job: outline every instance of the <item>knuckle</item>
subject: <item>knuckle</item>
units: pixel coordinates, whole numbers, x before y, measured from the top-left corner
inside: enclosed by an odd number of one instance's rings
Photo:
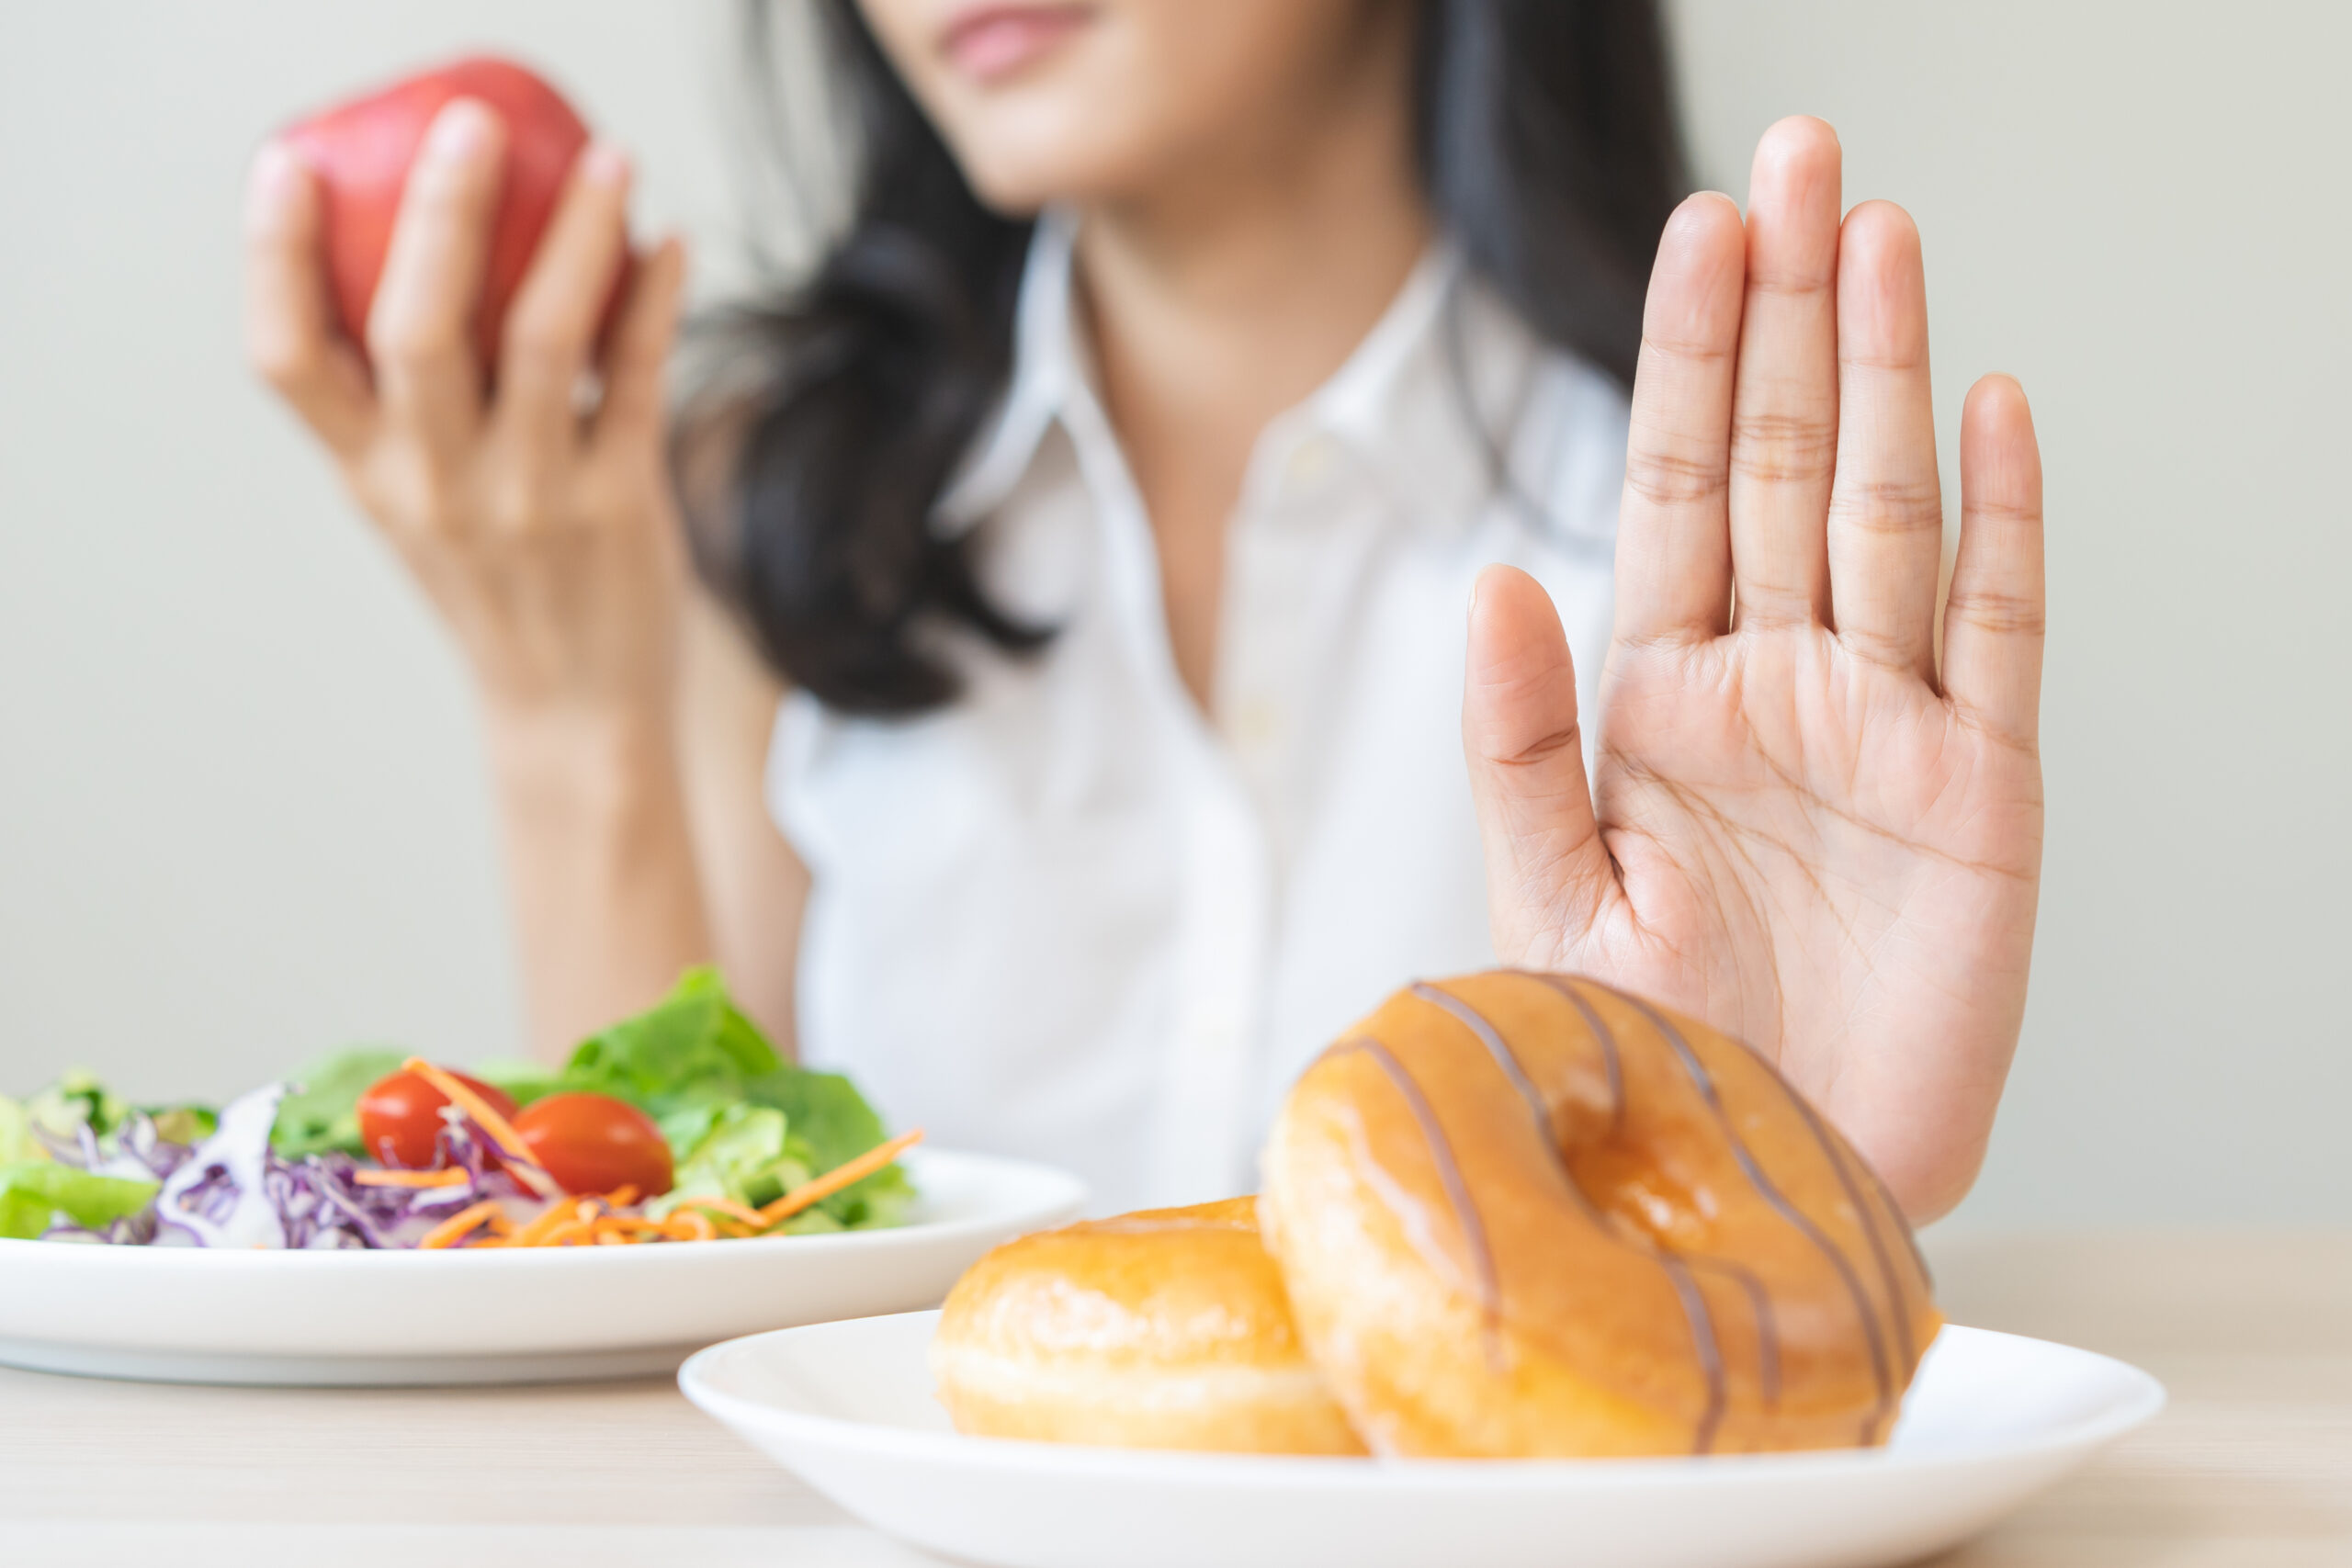
[[[1982,587],[1955,586],[1948,602],[1948,613],[1960,623],[1990,635],[2041,637],[2045,629],[2045,611],[2040,600]]]
[[[1665,447],[1636,447],[1627,455],[1625,479],[1627,490],[1647,503],[1658,506],[1679,506],[1711,498],[1724,490],[1727,477],[1724,463],[1719,458],[1691,457]]]
[[[464,325],[452,311],[415,310],[397,308],[373,313],[366,332],[369,355],[379,362],[402,366],[427,366],[445,362],[465,352]]]
[[[1871,535],[1904,537],[1943,531],[1943,510],[1939,486],[1929,480],[1871,480],[1842,483],[1834,504],[1834,514],[1843,526]]]
[[[1923,346],[1903,344],[1884,349],[1859,348],[1840,348],[1840,364],[1843,370],[1888,377],[1901,377],[1923,372],[1928,368],[1928,355]]]
[[[1815,299],[1827,295],[1834,287],[1834,274],[1815,268],[1755,266],[1747,273],[1747,287],[1752,295],[1788,299]]]
[[[1753,412],[1735,415],[1732,431],[1732,465],[1741,477],[1763,483],[1805,483],[1825,479],[1832,471],[1836,456],[1837,426],[1835,420],[1811,414],[1777,412]]]
[[[503,364],[510,369],[520,369],[535,376],[564,378],[583,357],[580,335],[545,311],[518,312],[509,319],[501,347]]]
[[[524,534],[540,531],[550,513],[548,488],[542,474],[533,467],[509,470],[487,488],[482,508],[484,525],[504,534]]]
[[[1695,364],[1709,364],[1727,361],[1735,352],[1736,344],[1718,336],[1702,335],[1698,331],[1672,332],[1660,328],[1645,329],[1642,338],[1642,350],[1664,358]]]
[[[257,331],[247,335],[246,355],[249,366],[265,382],[284,393],[312,379],[318,357],[309,345],[291,334],[274,331]]]
[[[1872,627],[1857,626],[1848,624],[1842,616],[1838,634],[1839,644],[1854,657],[1867,663],[1892,670],[1908,670],[1917,665],[1922,654],[1917,638]]]
[[[442,466],[411,451],[384,465],[361,489],[370,510],[398,532],[424,536],[445,536],[465,532],[469,518],[461,488]]]
[[[1965,502],[1963,521],[1968,524],[1987,523],[2024,526],[2039,526],[2042,520],[2040,506],[2019,502],[1984,498],[1973,498]]]

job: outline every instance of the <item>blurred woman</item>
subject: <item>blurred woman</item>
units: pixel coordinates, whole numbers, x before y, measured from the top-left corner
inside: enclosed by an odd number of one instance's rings
[[[1920,1218],[1948,1209],[1973,1179],[2018,1027],[2039,874],[2040,470],[2015,385],[1980,383],[1963,422],[1964,525],[1939,666],[1934,630],[1940,525],[1917,231],[1885,203],[1841,213],[1837,139],[1817,120],[1783,121],[1758,146],[1748,209],[1683,191],[1657,17],[1641,0],[830,0],[824,78],[853,126],[850,210],[812,276],[719,324],[718,360],[671,433],[663,406],[684,258],[673,241],[640,257],[617,328],[598,350],[598,308],[626,250],[627,158],[605,144],[585,153],[509,321],[492,380],[467,347],[502,130],[481,105],[451,105],[410,183],[361,358],[327,325],[314,186],[282,149],[259,161],[251,207],[254,356],[329,447],[465,648],[483,699],[536,1033],[548,1050],[654,997],[685,964],[718,959],[754,1013],[948,1145],[1035,1155],[1080,1168],[1102,1206],[1216,1196],[1248,1186],[1254,1142],[1288,1081],[1349,1020],[1406,977],[1509,963],[1587,971],[1700,1015],[1765,1049],[1836,1117]]]

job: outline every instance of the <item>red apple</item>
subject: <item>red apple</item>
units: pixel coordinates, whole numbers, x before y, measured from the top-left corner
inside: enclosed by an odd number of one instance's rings
[[[475,322],[476,349],[485,370],[493,365],[503,319],[559,200],[570,167],[589,141],[587,127],[562,96],[542,78],[516,63],[486,56],[454,62],[321,113],[289,129],[285,140],[318,178],[323,207],[324,250],[341,328],[360,345],[407,178],[430,122],[446,105],[460,96],[480,100],[499,115],[506,130],[500,195]],[[605,315],[606,325],[616,309],[627,268],[616,271]]]

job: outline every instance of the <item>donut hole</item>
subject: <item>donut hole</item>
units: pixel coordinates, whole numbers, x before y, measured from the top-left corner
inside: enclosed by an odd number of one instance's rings
[[[1576,1141],[1561,1148],[1561,1161],[1570,1181],[1606,1224],[1635,1243],[1679,1254],[1707,1252],[1721,1215],[1713,1183],[1686,1177],[1670,1155],[1620,1138]]]

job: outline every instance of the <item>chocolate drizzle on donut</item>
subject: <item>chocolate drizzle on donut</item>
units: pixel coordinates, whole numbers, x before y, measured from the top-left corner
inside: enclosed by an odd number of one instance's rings
[[[1873,1168],[1857,1156],[1856,1163],[1887,1214],[1891,1217],[1918,1274],[1923,1291],[1931,1295],[1933,1291],[1933,1275],[1912,1228],[1898,1204]]]
[[[1466,1003],[1425,982],[1415,982],[1408,987],[1412,995],[1439,1006],[1466,1026],[1478,1038],[1530,1110],[1546,1147],[1556,1153],[1548,1111],[1542,1098],[1514,1052],[1487,1020]]]
[[[1901,1365],[1913,1365],[1914,1349],[1905,1296],[1879,1224],[1879,1210],[1883,1210],[1901,1238],[1924,1285],[1931,1289],[1931,1275],[1912,1229],[1877,1172],[1830,1134],[1809,1100],[1800,1094],[1773,1063],[1743,1043],[1736,1042],[1766,1072],[1797,1112],[1834,1171],[1871,1246],[1895,1329]],[[1877,1201],[1876,1209],[1864,1201],[1852,1174],[1858,1166]]]
[[[1626,1113],[1626,1101],[1619,1047],[1613,1032],[1594,1008],[1566,980],[1555,976],[1534,972],[1523,972],[1566,999],[1576,1008],[1600,1048],[1612,1100],[1611,1136],[1622,1134]]]
[[[1695,1429],[1692,1454],[1702,1456],[1711,1452],[1727,1401],[1726,1378],[1719,1337],[1704,1298],[1683,1259],[1662,1247],[1657,1255],[1671,1281],[1692,1328],[1693,1340],[1708,1390],[1707,1402]]]
[[[1914,1365],[1914,1348],[1905,1298],[1882,1235],[1875,1209],[1864,1201],[1848,1167],[1847,1160],[1809,1104],[1783,1082],[1789,1097],[1837,1174],[1841,1188],[1858,1215],[1871,1247],[1886,1296],[1888,1314],[1896,1337],[1899,1365],[1906,1368]],[[1890,1411],[1882,1408],[1865,1429],[1864,1442],[1873,1441],[1880,1423]]]
[[[1845,1251],[1789,1200],[1758,1166],[1731,1120],[1713,1079],[1686,1040],[1661,1013],[1642,1000],[1604,987],[1610,993],[1642,1014],[1665,1041],[1716,1118],[1737,1164],[1758,1194],[1816,1247],[1836,1270],[1847,1289],[1868,1339],[1878,1393],[1876,1404],[1864,1427],[1864,1442],[1871,1442],[1894,1405],[1894,1386],[1885,1337],[1876,1309]],[[1792,1089],[1789,1094],[1818,1137],[1826,1137],[1809,1108]],[[1850,1193],[1850,1179],[1840,1165],[1838,1176]],[[1890,1316],[1900,1314],[1900,1298],[1889,1303]],[[1870,1225],[1867,1211],[1860,1214],[1866,1228]]]
[[[1410,1073],[1381,1042],[1369,1036],[1356,1036],[1333,1048],[1332,1055],[1353,1050],[1368,1055],[1380,1066],[1406,1103],[1428,1147],[1458,1225],[1471,1254],[1484,1316],[1490,1342],[1500,1319],[1500,1291],[1496,1261],[1491,1246],[1452,1144],[1427,1097]]]
[[[1681,1260],[1693,1267],[1730,1278],[1741,1287],[1748,1301],[1758,1334],[1759,1397],[1761,1408],[1769,1414],[1777,1408],[1781,1391],[1781,1343],[1776,1316],[1767,1289],[1752,1271],[1736,1263],[1709,1257],[1683,1256]]]
[[[1416,981],[1409,988],[1412,994],[1441,1008],[1471,1031],[1525,1101],[1535,1124],[1539,1143],[1550,1156],[1567,1190],[1601,1233],[1623,1245],[1655,1258],[1668,1275],[1686,1317],[1707,1390],[1706,1403],[1696,1427],[1693,1453],[1710,1452],[1727,1404],[1727,1383],[1719,1335],[1703,1294],[1690,1273],[1692,1263],[1735,1276],[1747,1292],[1758,1327],[1760,1360],[1767,1408],[1777,1403],[1780,1358],[1776,1326],[1761,1283],[1739,1266],[1709,1259],[1687,1259],[1662,1245],[1638,1248],[1602,1220],[1575,1179],[1559,1146],[1544,1101],[1514,1050],[1489,1020],[1464,1001],[1433,986]],[[1595,1038],[1603,1043],[1613,1097],[1612,1129],[1623,1121],[1623,1095],[1614,1041],[1588,1004],[1566,991],[1594,1026]]]

